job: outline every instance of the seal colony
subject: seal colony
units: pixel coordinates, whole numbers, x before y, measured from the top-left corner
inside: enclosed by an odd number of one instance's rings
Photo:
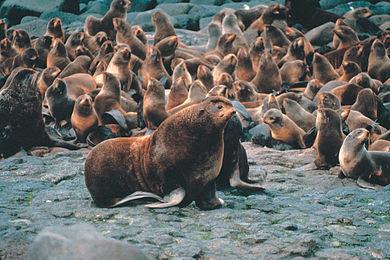
[[[0,159],[9,157],[23,150],[27,151],[42,146],[50,147],[57,146],[76,149],[89,145],[93,147],[85,161],[85,183],[96,205],[102,207],[120,206],[134,200],[146,198],[159,201],[146,206],[153,208],[185,206],[193,201],[202,209],[215,209],[224,203],[216,194],[216,188],[230,187],[255,191],[263,189],[263,184],[251,180],[246,152],[240,141],[250,141],[276,149],[304,149],[312,147],[317,157],[313,163],[317,168],[328,169],[340,164],[341,172],[340,177],[349,177],[380,185],[390,185],[389,151],[390,105],[390,72],[389,43],[390,31],[381,29],[368,20],[367,8],[357,8],[341,16],[323,11],[316,0],[295,1],[286,0],[285,4],[260,5],[249,9],[234,10],[226,8],[213,17],[204,33],[208,34],[207,44],[196,46],[185,44],[177,33],[167,14],[158,10],[150,17],[156,31],[151,38],[137,25],[131,26],[126,19],[131,4],[130,0],[112,0],[109,11],[101,18],[87,17],[82,31],[64,31],[60,19],[55,17],[48,22],[46,34],[33,40],[25,30],[2,27],[0,44],[0,112]],[[322,45],[323,24],[333,22],[333,37],[327,46]],[[363,22],[372,26],[356,26]],[[312,11],[306,12],[305,5]]]

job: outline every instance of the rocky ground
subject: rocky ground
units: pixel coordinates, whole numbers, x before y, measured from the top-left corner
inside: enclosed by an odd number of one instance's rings
[[[278,151],[245,143],[250,163],[250,173],[253,179],[264,178],[264,171],[268,172],[266,191],[257,194],[228,190],[218,192],[225,202],[224,208],[211,211],[201,211],[192,204],[185,208],[177,208],[150,210],[141,205],[111,209],[96,208],[92,202],[83,180],[83,163],[88,150],[73,152],[62,150],[43,158],[30,156],[13,157],[0,162],[0,259],[26,257],[28,247],[36,236],[43,228],[54,225],[67,225],[79,223],[90,223],[105,236],[132,243],[153,258],[181,258],[202,257],[220,259],[244,257],[248,259],[291,257],[311,257],[348,259],[356,257],[369,258],[390,258],[390,185],[378,191],[360,189],[353,180],[337,178],[337,168],[331,171],[311,170],[315,152],[310,149],[298,151]]]

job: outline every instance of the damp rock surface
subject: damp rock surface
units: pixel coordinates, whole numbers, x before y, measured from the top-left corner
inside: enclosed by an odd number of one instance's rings
[[[130,243],[152,258],[171,258],[190,259],[194,257],[201,257],[221,259],[234,258],[257,259],[261,258],[274,259],[283,257],[350,258],[356,257],[369,258],[390,258],[390,187],[385,187],[377,191],[361,189],[356,185],[354,180],[337,178],[339,169],[334,168],[329,171],[313,170],[314,150],[310,149],[303,150],[281,151],[265,148],[249,143],[244,143],[250,164],[250,177],[256,180],[264,177],[264,171],[267,172],[266,191],[257,193],[245,192],[230,189],[219,191],[219,196],[226,202],[222,208],[210,211],[202,211],[193,204],[185,208],[175,208],[153,210],[145,208],[142,204],[112,209],[98,208],[94,206],[84,182],[83,165],[88,149],[74,152],[59,149],[45,157],[23,156],[16,156],[0,161],[0,233],[2,240],[0,247],[0,259],[15,259],[27,257],[29,248],[36,237],[45,228],[58,225],[89,224],[95,227],[99,233],[106,237]]]

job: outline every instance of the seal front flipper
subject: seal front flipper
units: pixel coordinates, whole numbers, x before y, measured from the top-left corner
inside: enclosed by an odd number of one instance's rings
[[[176,206],[178,205],[184,200],[185,196],[185,191],[184,189],[180,187],[172,191],[171,193],[164,197],[163,201],[155,203],[145,205],[146,207],[151,208],[166,208]]]
[[[224,203],[223,199],[218,198],[216,194],[216,186],[215,182],[212,182],[207,185],[203,190],[200,195],[200,197],[195,200],[196,204],[200,209],[205,210],[210,210],[221,207]]]
[[[378,189],[380,186],[373,184],[370,183],[365,180],[361,177],[359,177],[356,182],[357,185],[362,188],[367,189],[378,190]]]
[[[128,202],[145,198],[150,198],[155,199],[162,202],[165,202],[164,199],[157,195],[153,193],[140,191],[137,191],[133,193],[132,194],[125,197],[109,207],[113,208],[124,204]]]

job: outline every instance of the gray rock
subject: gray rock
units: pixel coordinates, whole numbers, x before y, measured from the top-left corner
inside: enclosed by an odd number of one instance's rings
[[[18,24],[24,16],[40,16],[44,12],[57,11],[62,6],[66,3],[66,0],[53,0],[49,1],[43,0],[6,0],[2,5],[0,9],[0,17],[4,17],[8,18],[13,25]]]
[[[333,37],[333,31],[335,24],[332,22],[328,22],[311,30],[305,34],[305,37],[314,45],[318,46],[322,46],[327,44],[332,41]]]
[[[190,0],[189,2],[195,5],[221,5],[225,3],[224,0]]]
[[[105,15],[105,13],[109,10],[110,4],[106,2],[100,1],[92,1],[88,3],[88,5],[87,9],[86,14],[93,14],[97,13],[98,14]]]
[[[145,0],[141,1],[132,1],[131,7],[129,11],[132,12],[139,12],[149,10],[155,8],[156,4],[156,0]]]
[[[45,20],[37,18],[38,19],[33,20],[29,22],[13,26],[9,29],[22,29],[27,31],[30,37],[39,37],[43,35],[46,31],[47,24],[47,20]]]
[[[386,22],[380,26],[380,29],[384,31],[386,30],[390,30],[390,21]]]
[[[21,24],[30,22],[39,18],[35,16],[26,16],[24,17],[23,17],[20,23],[21,23]]]
[[[350,0],[320,0],[320,4],[322,9],[329,9],[333,8],[338,5],[344,3],[350,2]]]
[[[59,11],[56,11],[52,12],[43,12],[40,17],[40,19],[46,20],[48,21],[54,17],[57,17],[61,19],[63,25],[71,24],[72,23],[76,21],[84,21],[83,17],[70,13],[63,12]]]
[[[60,226],[47,228],[38,234],[31,246],[28,253],[27,259],[32,260],[59,259],[83,259],[87,260],[98,259],[132,259],[136,260],[149,259],[140,250],[125,242],[106,238],[99,234],[92,225],[84,224],[78,224],[71,226]]]
[[[381,15],[374,15],[369,18],[369,20],[378,26],[380,26],[386,22],[390,22],[390,14],[383,14]]]
[[[152,15],[157,11],[162,11],[163,13],[163,10],[158,8],[155,8],[155,9],[143,12],[139,12],[135,17],[135,18],[131,20],[131,25],[137,25],[141,26],[143,30],[147,32],[154,31],[154,26],[151,19]],[[170,16],[168,16],[171,22],[174,24],[174,19]]]
[[[189,24],[189,16],[185,14],[181,14],[183,15],[176,15],[173,20],[174,29],[175,28],[186,29],[190,29],[195,27],[188,28]],[[196,30],[196,27],[195,28]]]
[[[222,8],[220,7],[209,5],[195,5],[189,12],[189,23],[193,29],[194,30],[198,30],[203,27],[200,26],[200,19],[207,17],[211,17],[218,13]]]
[[[213,17],[211,16],[209,17],[205,17],[200,19],[199,22],[199,28],[202,29],[206,28],[210,22],[211,22]]]
[[[330,12],[337,14],[341,16],[345,14],[346,12],[350,11],[354,8],[363,7],[371,7],[371,5],[369,2],[365,1],[356,1],[352,2],[349,2],[345,4],[340,4],[333,8],[328,10]]]
[[[194,6],[193,4],[187,3],[163,3],[165,4],[160,4],[156,7],[162,10],[167,14],[171,16],[175,16],[179,15],[188,14],[190,11]]]
[[[382,14],[390,14],[390,3],[385,1],[382,1],[374,5],[372,5],[370,9],[372,10],[373,14],[377,15]]]
[[[59,11],[71,13],[75,14],[79,14],[80,12],[80,5],[79,0],[66,0],[62,1],[59,7]]]

